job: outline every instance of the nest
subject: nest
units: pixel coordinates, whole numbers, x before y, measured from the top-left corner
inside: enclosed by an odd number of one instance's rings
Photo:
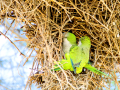
[[[31,54],[34,50],[37,53],[34,59],[33,64],[30,75],[26,84],[25,88],[27,87],[31,89],[31,86],[34,82],[38,88],[53,90],[58,90],[62,89],[69,90],[77,89],[84,90],[102,90],[103,88],[110,89],[111,87],[110,85],[113,80],[119,89],[120,82],[116,79],[120,78],[116,76],[116,72],[120,74],[120,35],[119,37],[120,31],[120,2],[117,0],[3,0],[0,4],[1,13],[0,17],[1,23],[4,22],[5,18],[9,18],[15,22],[16,24],[20,23],[24,23],[21,28],[25,28],[24,32],[27,38],[28,39],[24,40],[32,50]],[[77,75],[72,72],[68,70],[63,70],[55,72],[50,70],[53,69],[54,61],[58,61],[65,57],[62,48],[62,32],[70,32],[74,33],[77,38],[77,40],[81,37],[86,35],[90,37],[91,40],[90,61],[92,61],[94,67],[112,77],[112,79],[107,77],[103,77],[99,75],[93,73],[86,69],[83,69],[82,73]],[[31,57],[30,54],[25,62]],[[10,27],[11,27],[13,23],[10,23]]]

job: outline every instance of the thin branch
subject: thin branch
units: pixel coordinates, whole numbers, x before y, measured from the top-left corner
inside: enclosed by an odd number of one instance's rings
[[[16,49],[21,53],[19,54],[23,56],[26,57],[18,48],[7,36],[0,31],[1,34],[10,41],[11,45],[12,43]]]

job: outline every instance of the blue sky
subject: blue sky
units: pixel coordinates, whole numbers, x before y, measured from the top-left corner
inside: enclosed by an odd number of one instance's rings
[[[31,70],[33,58],[28,61],[24,67],[23,64],[24,63],[26,59],[25,59],[21,62],[21,60],[23,59],[23,58],[15,47],[11,44],[9,40],[7,39],[2,35],[0,35],[0,90],[6,90],[6,87],[9,90],[24,90],[24,88],[26,84],[27,80]],[[12,32],[7,32],[9,33],[5,35],[10,38],[16,45],[20,50],[22,53],[26,54],[30,55],[29,54],[31,50],[29,50],[26,48],[25,47],[26,43],[24,42],[14,42],[15,40],[15,35],[13,34],[9,34]],[[5,29],[3,26],[0,26],[0,32],[1,30],[4,34],[6,30]],[[37,90],[35,86],[33,84],[32,89]],[[20,62],[22,63],[20,64]],[[19,67],[19,63],[20,65]],[[39,88],[38,90],[40,90]]]

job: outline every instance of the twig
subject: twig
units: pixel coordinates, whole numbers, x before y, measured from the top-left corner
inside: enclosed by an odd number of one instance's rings
[[[19,54],[23,56],[26,57],[18,48],[7,36],[0,31],[1,34],[10,41],[11,45],[12,43],[16,49],[21,53]]]

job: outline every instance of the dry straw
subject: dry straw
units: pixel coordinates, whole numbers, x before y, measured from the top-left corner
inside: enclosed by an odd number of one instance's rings
[[[28,81],[25,88],[28,87],[30,90],[32,83],[36,83],[36,87],[40,88],[47,90],[47,89],[52,90],[89,90],[102,90],[104,86],[105,90],[110,90],[111,85],[109,84],[113,81],[118,89],[120,90],[120,81],[118,81],[119,77],[115,73],[119,73],[120,76],[120,36],[119,37],[120,31],[120,4],[119,0],[0,0],[0,15],[1,25],[4,21],[8,24],[6,17],[14,21],[7,26],[6,27],[8,31],[14,22],[16,24],[25,22],[24,23],[21,28],[25,28],[24,32],[26,33],[27,40],[23,40],[30,46],[28,47],[33,49],[32,53],[34,51],[37,53],[34,59],[32,68],[30,76],[28,77]],[[72,72],[63,70],[55,72],[50,70],[54,67],[54,61],[58,61],[64,58],[64,54],[62,50],[62,32],[67,32],[70,31],[76,35],[77,39],[85,35],[89,36],[92,44],[90,54],[90,60],[94,62],[92,66],[93,66],[112,77],[112,79],[107,77],[103,77],[99,75],[93,73],[85,69],[84,68],[81,74],[76,75]],[[30,54],[27,58],[25,62],[31,57]],[[32,71],[36,70],[37,72]],[[2,35],[6,35],[2,33]]]

